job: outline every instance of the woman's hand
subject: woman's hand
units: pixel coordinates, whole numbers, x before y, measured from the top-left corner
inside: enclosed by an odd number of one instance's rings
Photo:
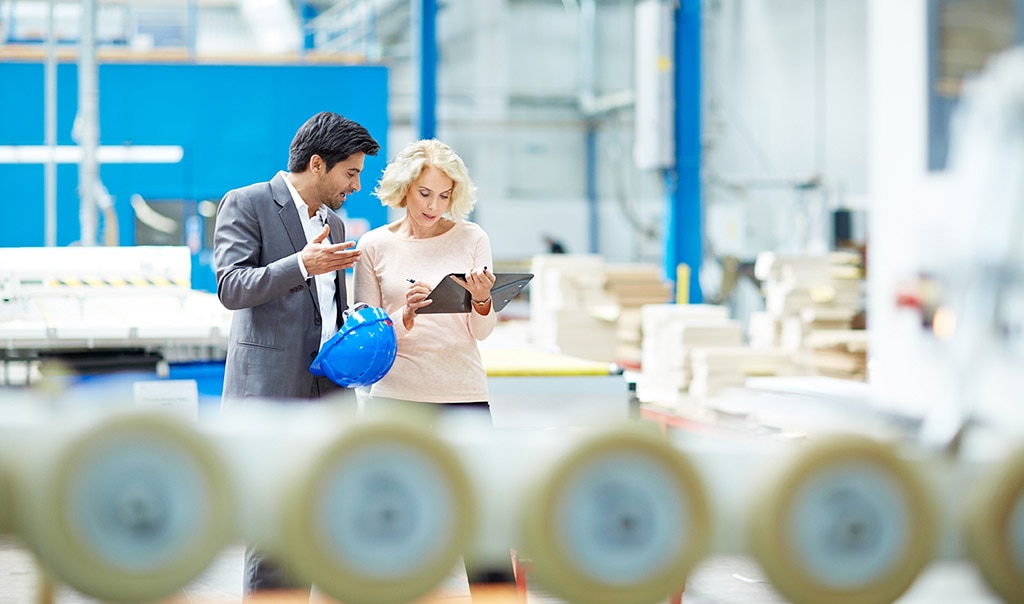
[[[486,314],[490,312],[491,304],[490,292],[497,277],[485,267],[481,268],[475,268],[468,272],[464,280],[454,275],[450,277],[470,293],[472,301],[472,307],[480,314]]]
[[[414,325],[416,311],[421,308],[430,305],[433,301],[426,299],[432,289],[427,285],[412,279],[408,279],[410,285],[406,294],[406,302],[403,313],[403,322],[404,326],[407,331],[412,329]]]

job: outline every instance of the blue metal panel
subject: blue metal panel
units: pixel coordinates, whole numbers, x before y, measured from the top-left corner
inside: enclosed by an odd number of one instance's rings
[[[100,177],[114,199],[118,214],[120,241],[127,246],[134,243],[134,217],[128,201],[134,193],[150,199],[219,200],[228,189],[271,178],[276,171],[287,168],[288,149],[292,136],[305,119],[321,110],[336,111],[365,125],[383,147],[377,156],[366,159],[362,191],[346,202],[345,211],[352,217],[366,218],[372,228],[387,222],[387,210],[369,194],[384,168],[387,156],[387,70],[381,66],[315,65],[275,65],[109,64],[100,65],[100,145],[181,145],[185,153],[179,164],[102,164]],[[44,139],[42,62],[0,62],[0,145],[42,145]],[[6,191],[0,223],[0,247],[44,245],[43,164],[0,165],[0,179]],[[57,245],[67,245],[79,238],[76,165],[58,165]],[[71,130],[77,106],[77,65],[65,63],[58,66],[58,145],[72,145]]]
[[[690,267],[689,299],[690,303],[700,303],[702,299],[699,283],[699,270],[702,260],[703,229],[702,224],[702,201],[700,176],[702,155],[701,138],[701,0],[681,0],[675,14],[675,141],[675,167],[665,172],[667,227],[665,241],[664,265],[666,276],[674,281],[678,264],[685,263]]]
[[[44,145],[45,116],[44,62],[0,62],[0,132],[0,145]],[[45,244],[45,188],[43,164],[7,165],[0,163],[0,181],[3,185],[4,194],[0,220],[0,247],[41,246]],[[59,164],[57,168],[57,208],[56,225],[58,245],[65,245],[78,238],[79,228],[77,187],[78,177],[77,165]],[[77,66],[72,62],[57,65],[57,111],[56,128],[58,145],[72,145],[71,132],[78,100],[77,81]]]

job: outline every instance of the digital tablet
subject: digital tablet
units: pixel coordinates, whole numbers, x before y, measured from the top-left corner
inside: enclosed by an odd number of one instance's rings
[[[430,293],[427,299],[433,300],[431,304],[416,311],[417,314],[465,313],[471,310],[471,294],[451,278],[452,274],[465,280],[465,273],[451,273],[443,278]],[[492,308],[496,312],[500,311],[517,295],[525,288],[534,275],[530,273],[495,273],[496,280],[491,289]]]

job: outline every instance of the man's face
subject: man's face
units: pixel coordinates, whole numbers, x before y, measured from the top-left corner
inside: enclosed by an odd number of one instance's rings
[[[360,190],[360,174],[364,166],[365,154],[361,152],[356,152],[343,161],[338,163],[329,171],[320,173],[317,183],[317,195],[320,203],[335,211],[341,208],[348,195]]]

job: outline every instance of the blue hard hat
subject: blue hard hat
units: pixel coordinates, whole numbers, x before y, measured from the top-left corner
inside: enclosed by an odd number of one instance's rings
[[[371,385],[379,380],[391,369],[397,355],[397,341],[392,321],[383,309],[363,304],[356,307],[345,319],[338,333],[325,343],[311,365],[310,372],[318,376],[325,376],[341,387],[359,387]]]

